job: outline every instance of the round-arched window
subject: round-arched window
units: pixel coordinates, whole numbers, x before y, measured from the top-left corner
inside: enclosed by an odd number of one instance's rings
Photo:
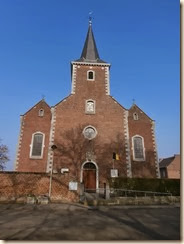
[[[83,133],[85,138],[89,140],[91,140],[95,138],[97,134],[97,133],[96,129],[92,126],[88,126],[84,128]]]

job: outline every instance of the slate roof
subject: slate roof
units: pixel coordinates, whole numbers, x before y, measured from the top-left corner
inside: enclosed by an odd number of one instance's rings
[[[170,163],[174,160],[175,156],[167,158],[161,160],[159,164],[160,169],[161,168],[165,168],[170,165]]]
[[[89,26],[86,38],[83,49],[81,55],[80,59],[74,61],[78,62],[82,62],[97,63],[106,63],[106,62],[100,59],[99,54],[97,49],[96,44],[93,33],[92,29],[92,25],[90,23]]]

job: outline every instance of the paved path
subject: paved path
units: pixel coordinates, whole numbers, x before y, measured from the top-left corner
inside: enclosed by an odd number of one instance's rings
[[[90,208],[77,204],[60,204],[38,205],[4,204],[0,204],[0,239],[7,240],[77,240],[81,241],[116,240],[180,240],[180,208],[175,206],[132,207],[114,206],[109,207],[103,206],[96,208]]]

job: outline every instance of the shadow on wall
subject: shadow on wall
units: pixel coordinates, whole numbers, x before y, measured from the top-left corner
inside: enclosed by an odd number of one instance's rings
[[[154,151],[146,151],[146,161],[132,161],[132,176],[138,178],[157,178],[156,173],[155,156],[155,155]]]
[[[120,175],[126,177],[126,166],[125,162],[126,158],[125,153],[124,136],[120,133],[114,136],[114,140],[109,140],[109,142],[104,142],[102,137],[101,139],[98,134],[94,139],[90,140],[86,139],[83,134],[83,130],[86,125],[81,125],[60,134],[60,139],[55,142],[57,148],[54,152],[54,160],[53,167],[58,172],[63,168],[69,168],[71,174],[76,180],[80,181],[80,172],[82,164],[86,161],[92,161],[96,162],[100,169],[101,176],[105,178],[110,177],[110,170],[113,166],[112,162],[112,158],[113,152],[118,153],[120,157],[119,161],[115,162],[115,167],[118,168]],[[106,137],[106,141],[108,140]]]

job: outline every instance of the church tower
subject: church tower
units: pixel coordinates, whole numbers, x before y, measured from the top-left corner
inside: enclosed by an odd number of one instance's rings
[[[72,89],[71,93],[76,94],[80,93],[81,94],[90,91],[90,94],[95,94],[99,93],[103,94],[110,95],[109,78],[109,74],[110,64],[100,59],[96,45],[92,29],[92,24],[90,20],[88,30],[86,38],[80,59],[71,62],[72,72]]]

